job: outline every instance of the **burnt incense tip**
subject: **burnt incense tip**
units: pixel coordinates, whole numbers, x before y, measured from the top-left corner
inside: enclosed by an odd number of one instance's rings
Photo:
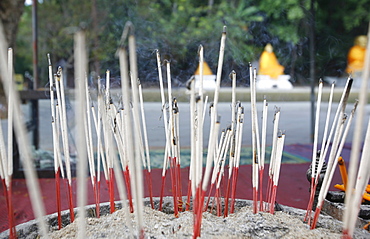
[[[202,98],[198,95],[195,100],[197,104],[201,99]]]
[[[233,79],[234,76],[235,78],[236,73],[233,69],[229,75],[229,79]]]
[[[322,85],[323,81],[320,77],[319,82],[320,85],[321,83]]]
[[[356,99],[352,110],[352,114],[354,114],[355,110],[356,111],[359,101],[360,100]]]
[[[197,54],[199,55],[201,50],[203,49],[203,45],[201,43],[198,48]]]
[[[223,28],[223,32],[221,33],[226,34],[227,33],[226,29],[228,28],[225,26]]]
[[[51,66],[51,64],[50,53],[47,53],[48,65]]]
[[[166,58],[163,62],[167,64],[170,64],[171,60],[167,59]]]
[[[217,118],[216,123],[219,124],[221,120],[221,115],[218,115]]]

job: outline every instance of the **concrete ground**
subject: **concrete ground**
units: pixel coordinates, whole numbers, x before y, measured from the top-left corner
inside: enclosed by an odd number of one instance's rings
[[[269,104],[267,138],[267,144],[271,144],[272,135],[273,119],[275,107],[279,107],[281,111],[279,129],[286,133],[286,139],[285,144],[306,144],[311,143],[310,133],[311,131],[311,103],[307,100],[303,100],[309,93],[309,88],[298,88],[287,91],[270,91],[258,92],[258,96],[265,95],[267,99],[274,98]],[[160,102],[147,102],[144,104],[149,142],[149,146],[153,148],[163,148],[165,144],[164,127]],[[190,147],[190,113],[189,104],[186,99],[189,97],[184,90],[175,90],[173,92],[173,96],[183,100],[179,102],[180,120],[180,145],[183,147]],[[40,129],[40,148],[44,150],[52,150],[51,116],[49,100],[39,100]],[[241,99],[242,105],[245,109],[245,120],[243,136],[243,145],[251,145],[251,128],[250,111],[249,88],[238,88],[237,93],[237,100]],[[231,93],[230,88],[222,88],[222,95],[218,107],[218,111],[221,116],[221,129],[227,127],[231,121]],[[74,127],[76,124],[73,95],[67,98],[68,124],[71,132],[70,137],[71,149],[73,152],[74,146]],[[321,139],[328,105],[328,89],[325,89],[320,114],[320,134],[319,139]],[[208,141],[210,119],[207,112],[205,119],[204,132],[204,138],[206,144]],[[154,89],[145,90],[144,97],[144,101],[150,100],[153,95],[159,95],[159,91]],[[353,91],[350,96],[350,103],[348,104],[346,112],[349,114],[353,106],[353,99],[358,98],[358,91]],[[262,106],[262,100],[257,100],[258,116],[261,126]],[[281,99],[288,98],[289,95],[296,95],[300,101],[280,100],[276,100],[279,93]],[[337,108],[339,97],[335,97],[332,109],[331,122]],[[115,104],[118,105],[119,90],[113,90],[112,94]],[[368,118],[369,106],[367,104],[363,130],[365,133]],[[26,104],[21,106],[26,116],[29,115],[29,106]],[[6,136],[6,131],[7,120],[2,118],[2,123],[4,134]],[[351,129],[346,141],[351,143],[353,130]],[[340,96],[342,89],[336,89],[336,95]]]

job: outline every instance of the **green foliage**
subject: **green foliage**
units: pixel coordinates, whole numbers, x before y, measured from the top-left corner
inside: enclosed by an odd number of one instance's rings
[[[39,29],[39,61],[43,79],[47,83],[47,74],[46,53],[51,53],[54,65],[59,64],[64,60],[73,73],[73,33],[83,22],[87,35],[91,70],[98,61],[101,67],[98,74],[104,76],[105,69],[110,69],[113,77],[120,75],[115,53],[126,21],[132,21],[135,27],[140,77],[142,82],[157,81],[155,49],[159,49],[163,58],[171,61],[173,78],[181,82],[186,81],[193,73],[197,66],[197,50],[200,44],[205,48],[205,59],[215,74],[217,67],[220,39],[223,26],[227,26],[227,38],[224,65],[223,82],[232,70],[236,70],[240,85],[248,81],[248,62],[256,62],[266,43],[271,42],[281,64],[285,65],[287,74],[295,72],[303,77],[308,77],[308,44],[310,8],[311,2],[307,0],[263,0],[258,2],[249,0],[217,0],[210,6],[207,1],[187,0],[110,0],[44,0],[38,7]],[[318,73],[322,75],[332,74],[344,68],[347,50],[351,45],[355,36],[366,32],[369,19],[368,8],[370,0],[319,0],[315,3],[317,64]],[[19,28],[17,44],[17,71],[31,70],[32,65],[32,51],[31,6],[27,6]],[[97,17],[92,16],[93,3],[96,2]],[[93,25],[95,18],[97,25]],[[73,79],[72,73],[69,77]]]
[[[32,71],[32,35],[31,16],[32,12],[30,7],[25,7],[24,12],[20,20],[20,23],[18,27],[18,36],[16,41],[15,56],[15,73],[19,73],[23,74],[27,71],[31,73]]]

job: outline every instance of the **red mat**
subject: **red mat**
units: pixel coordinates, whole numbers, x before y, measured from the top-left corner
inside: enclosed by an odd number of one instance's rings
[[[306,178],[306,171],[311,163],[305,163],[301,164],[283,164],[281,168],[280,179],[278,188],[276,201],[280,204],[303,209],[306,209],[309,197],[308,188],[309,190],[309,184]],[[25,180],[23,179],[13,179],[13,200],[15,217],[15,221],[17,225],[28,221],[34,219],[34,217]],[[236,197],[242,199],[252,199],[251,169],[251,165],[242,165],[239,170],[239,174],[237,188]],[[47,215],[56,212],[56,202],[55,183],[54,179],[39,179],[39,182]],[[4,194],[4,188],[0,185],[0,216],[0,232],[8,229],[7,209]],[[152,169],[153,191],[154,196],[160,196],[161,173],[162,169]],[[62,210],[66,210],[68,207],[66,184],[62,183],[61,191],[62,203]],[[101,202],[106,202],[109,200],[108,193],[108,188],[104,180],[101,181]],[[188,168],[184,168],[181,170],[183,182],[182,189],[185,195],[187,188]],[[86,179],[88,186],[88,204],[94,204],[94,199],[90,179]],[[166,179],[166,184],[165,195],[172,195],[171,188],[169,170]],[[334,175],[333,183],[341,183],[339,172]],[[74,200],[74,205],[76,205],[76,180],[73,178]],[[267,176],[264,177],[264,181],[263,188],[265,189],[267,185],[266,181]],[[115,192],[116,201],[119,198],[117,188]],[[145,196],[148,197],[148,191],[145,187]],[[265,175],[267,174],[268,169],[265,169]]]

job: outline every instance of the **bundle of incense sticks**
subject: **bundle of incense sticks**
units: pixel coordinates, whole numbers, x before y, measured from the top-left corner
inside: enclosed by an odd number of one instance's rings
[[[162,66],[159,50],[156,51],[157,64],[166,142],[164,148],[164,155],[159,210],[162,210],[166,173],[170,169],[175,217],[179,217],[184,209],[194,211],[194,238],[201,236],[202,213],[209,208],[209,203],[214,189],[214,198],[211,209],[216,208],[217,216],[222,216],[221,198],[224,194],[225,200],[223,217],[227,217],[234,210],[241,154],[244,124],[250,122],[252,129],[251,141],[252,149],[252,183],[253,213],[264,210],[274,214],[285,137],[285,133],[279,129],[280,109],[276,107],[273,124],[271,155],[268,174],[268,183],[265,198],[263,202],[262,184],[265,162],[268,108],[266,96],[263,101],[261,131],[258,120],[256,81],[256,70],[249,66],[250,74],[251,116],[250,120],[244,117],[244,106],[236,98],[237,74],[233,71],[230,75],[232,82],[231,105],[231,125],[226,126],[220,131],[222,123],[217,111],[226,38],[226,27],[222,31],[215,90],[213,100],[210,106],[210,132],[206,159],[203,158],[203,135],[207,98],[203,91],[203,73],[204,51],[203,46],[199,46],[200,86],[196,92],[194,78],[190,84],[191,159],[189,174],[186,207],[183,207],[180,150],[180,107],[172,93],[170,61],[165,61],[167,85],[167,99],[163,83]],[[78,236],[83,239],[85,235],[84,207],[86,203],[86,170],[88,166],[96,207],[96,215],[99,216],[100,190],[100,171],[102,166],[105,179],[109,186],[109,197],[111,212],[115,211],[114,185],[117,186],[126,217],[126,222],[132,237],[144,238],[143,212],[144,170],[153,209],[150,157],[142,89],[138,76],[135,39],[133,26],[129,21],[125,26],[117,53],[120,66],[122,94],[122,101],[114,102],[110,96],[110,71],[107,70],[105,87],[98,81],[96,110],[92,99],[87,76],[87,51],[85,43],[85,34],[82,30],[75,33],[76,105],[78,148],[78,185],[77,200],[79,209]],[[68,137],[65,94],[63,80],[63,72],[60,67],[54,75],[49,55],[48,54],[50,91],[51,125],[53,135],[55,180],[57,197],[58,227],[62,227],[61,218],[60,177],[66,179],[71,222],[74,218],[73,193]],[[332,87],[318,166],[315,170],[319,123],[315,127],[315,140],[313,152],[311,193],[315,189],[322,166],[329,149],[328,144],[333,136],[332,148],[329,155],[328,168],[320,193],[316,212],[311,227],[314,228],[326,193],[335,169],[336,158],[340,155],[356,109],[357,102],[348,118],[345,113],[346,105],[352,82],[349,78],[345,87],[328,137],[327,137],[334,83]],[[27,181],[31,195],[35,214],[38,218],[42,236],[47,234],[45,223],[40,218],[45,215],[29,151],[29,145],[24,136],[24,129],[17,104],[18,98],[12,84],[5,83],[9,106],[14,110],[13,119],[17,137],[27,170]],[[1,154],[0,175],[6,191],[9,214],[10,235],[15,236],[13,213],[11,202],[11,176],[12,166],[5,152],[5,145],[2,132],[0,130],[0,144]],[[10,79],[12,74],[10,52],[7,61],[3,47],[3,35],[0,26],[0,70],[2,79]],[[360,192],[368,175],[368,152],[364,151],[356,187]],[[316,122],[319,120],[322,86],[320,81],[317,105]],[[226,190],[223,195],[220,186],[223,181],[228,180]],[[132,227],[130,213],[135,213],[136,229]],[[228,157],[228,178],[225,178],[225,170]],[[62,153],[63,151],[66,168],[63,167]],[[92,137],[94,130],[97,136],[96,142]],[[366,148],[370,137],[368,132],[366,139]],[[351,229],[349,225],[347,235],[351,235]],[[203,162],[207,165],[203,172]],[[208,199],[204,195],[209,190]],[[98,149],[95,156],[93,148]],[[12,128],[7,131],[9,137]]]
[[[362,136],[362,130],[365,113],[365,107],[367,103],[368,81],[370,74],[370,41],[367,41],[367,50],[365,56],[364,69],[363,69],[361,86],[359,94],[359,106],[353,137],[351,156],[349,167],[348,179],[346,192],[345,205],[345,209],[343,217],[343,237],[352,239],[358,213],[360,209],[361,201],[361,196],[364,192],[364,188],[369,181],[369,177],[367,163],[369,159],[369,154],[367,150],[369,146],[367,143],[369,137],[366,137],[365,142],[363,146],[364,150],[362,153],[360,167],[358,165]],[[370,39],[370,22],[368,28],[367,37]]]
[[[316,114],[314,139],[311,169],[311,178],[310,197],[305,218],[305,221],[308,221],[312,228],[315,228],[317,220],[319,214],[334,172],[337,159],[340,155],[342,149],[340,145],[341,140],[344,144],[347,135],[344,129],[345,122],[347,121],[347,117],[345,113],[346,106],[353,80],[349,77],[345,86],[332,123],[330,132],[328,138],[327,135],[331,110],[331,106],[333,94],[334,82],[332,85],[329,97],[329,101],[321,148],[319,156],[317,158],[317,150],[319,126],[319,117],[322,89],[322,81],[319,82],[318,96]],[[324,180],[323,181],[318,198],[318,202],[316,207],[314,219],[311,225],[311,217],[314,197],[319,180]],[[321,173],[329,148],[331,146],[325,177],[320,179]],[[350,120],[348,120],[346,128],[350,127],[353,115],[357,106],[357,102],[351,114]]]
[[[8,58],[7,57],[7,44],[5,39],[3,26],[0,21],[0,74],[4,88],[5,94],[8,100],[8,111],[10,107],[13,114],[12,122],[14,123],[14,128],[17,142],[19,146],[20,154],[22,157],[27,186],[30,196],[33,210],[38,224],[39,230],[41,235],[47,236],[48,231],[45,222],[42,218],[45,214],[45,210],[43,204],[34,166],[31,157],[31,148],[26,135],[26,129],[20,107],[20,100],[19,93],[15,90],[14,83],[11,79],[12,79],[13,70],[10,71],[10,65],[5,63],[13,60]],[[8,159],[5,156],[5,145],[0,142],[1,154],[2,174],[2,182],[8,178],[8,183],[11,176],[10,170],[12,171],[12,167],[11,163],[6,164],[5,159]],[[14,238],[16,237],[13,220],[10,219],[10,236]],[[10,204],[12,199],[8,197],[7,202],[8,202],[9,214],[10,218],[13,215],[13,208]],[[8,190],[10,185],[5,184],[4,190],[5,188],[10,196],[12,192]],[[9,132],[14,132],[11,128]],[[12,152],[7,152],[9,156]],[[10,52],[9,55],[13,53]],[[13,158],[8,156],[9,158]]]
[[[0,147],[1,151],[0,170],[0,175],[2,182],[4,190],[4,194],[8,210],[8,219],[10,232],[9,235],[10,238],[16,238],[16,231],[15,226],[13,209],[12,190],[13,160],[13,154],[12,156],[13,148],[13,126],[14,108],[13,104],[14,100],[13,77],[13,51],[11,47],[8,50],[6,79],[9,83],[8,93],[9,92],[7,100],[8,104],[8,133],[7,142],[8,146],[6,150],[6,148],[3,134],[1,128],[0,135]]]

